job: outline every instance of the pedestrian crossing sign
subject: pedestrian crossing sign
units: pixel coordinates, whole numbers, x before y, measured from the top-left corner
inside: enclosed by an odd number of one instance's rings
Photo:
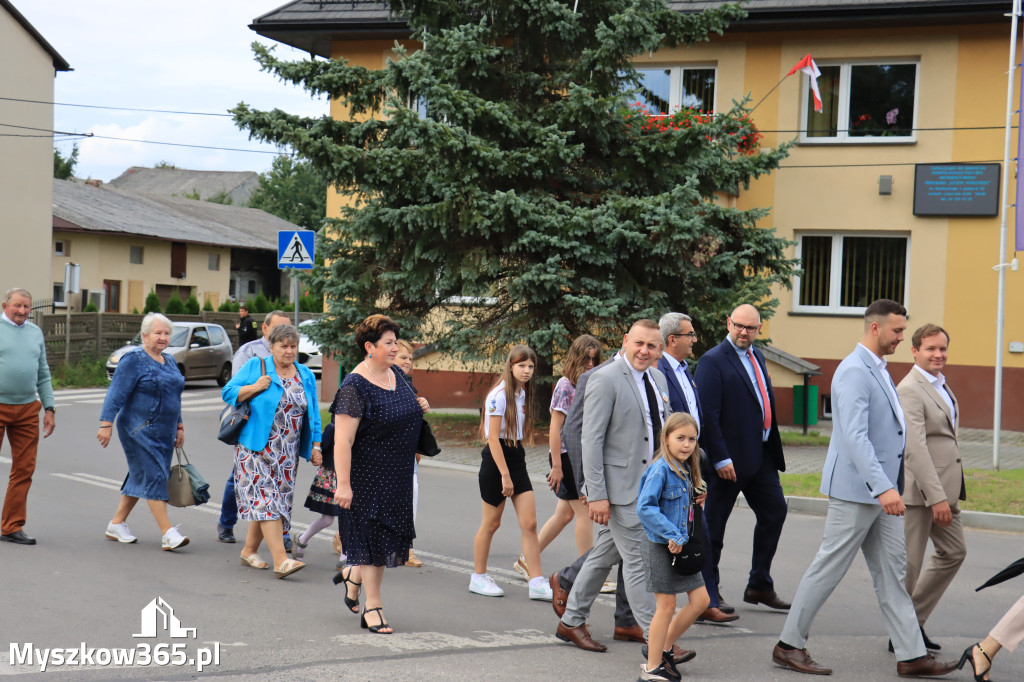
[[[286,230],[278,232],[278,263],[279,269],[313,269],[315,248],[315,232],[310,230]]]

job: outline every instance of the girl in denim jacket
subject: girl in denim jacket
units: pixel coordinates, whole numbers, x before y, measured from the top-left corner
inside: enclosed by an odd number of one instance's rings
[[[639,680],[675,680],[681,677],[674,664],[671,651],[677,640],[709,605],[709,598],[700,572],[690,576],[683,576],[672,571],[670,554],[678,553],[689,538],[688,525],[692,517],[691,501],[701,497],[705,487],[700,475],[697,421],[688,413],[676,412],[667,419],[661,434],[661,447],[652,463],[643,474],[637,504],[637,511],[646,535],[641,547],[647,590],[656,594],[656,611],[649,628],[647,662],[642,668]],[[687,592],[689,603],[676,613],[676,594]]]

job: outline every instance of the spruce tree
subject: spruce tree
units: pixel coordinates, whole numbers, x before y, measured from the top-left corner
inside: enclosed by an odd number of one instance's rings
[[[155,292],[156,291],[151,290],[146,298],[143,310],[143,314],[147,314],[152,312],[161,313],[161,306],[159,298]]]
[[[756,149],[756,131],[741,102],[719,114],[698,116],[686,110],[666,119],[652,119],[634,104],[642,82],[630,59],[664,47],[703,42],[746,14],[729,3],[701,13],[678,14],[660,0],[583,0],[577,7],[560,0],[395,0],[389,4],[425,48],[411,52],[397,44],[384,69],[372,70],[340,60],[280,61],[265,46],[252,45],[260,66],[283,80],[340,101],[348,109],[345,118],[303,118],[280,111],[256,111],[242,103],[233,110],[236,123],[254,138],[291,147],[353,203],[319,238],[327,265],[313,271],[328,298],[328,318],[313,332],[324,348],[351,353],[351,328],[369,313],[384,311],[396,318],[406,335],[467,357],[502,358],[512,342],[526,342],[540,352],[542,377],[575,336],[588,331],[615,349],[632,320],[675,310],[689,313],[712,341],[727,311],[740,302],[754,302],[770,316],[772,284],[788,284],[794,264],[783,255],[787,242],[757,225],[768,209],[740,211],[717,198],[776,168],[788,148]]]

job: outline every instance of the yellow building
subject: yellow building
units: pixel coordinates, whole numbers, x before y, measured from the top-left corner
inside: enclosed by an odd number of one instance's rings
[[[827,413],[831,373],[860,337],[864,305],[877,297],[897,298],[909,308],[911,330],[930,321],[948,328],[952,339],[948,377],[962,404],[961,425],[975,427],[992,426],[997,276],[991,267],[1013,259],[1012,242],[1008,254],[998,254],[998,200],[999,182],[977,185],[964,184],[987,181],[982,163],[1002,164],[1010,26],[1008,1],[866,0],[836,3],[825,0],[751,0],[744,4],[750,16],[708,43],[692,48],[663,49],[637,58],[653,105],[721,110],[748,94],[758,106],[752,115],[769,147],[790,139],[798,141],[782,168],[737,196],[739,208],[772,207],[762,225],[795,242],[790,254],[802,259],[803,274],[794,280],[792,290],[777,290],[780,307],[763,331],[775,346],[822,367],[820,412]],[[352,64],[382,69],[395,41],[409,36],[402,21],[388,16],[386,6],[374,3],[326,4],[298,0],[256,19],[251,27],[260,34],[324,57],[346,57]],[[1012,397],[1024,391],[1024,273],[1008,272],[1007,277],[1004,392],[1003,428],[1024,430],[1024,411]],[[813,112],[807,76],[785,74],[809,53],[819,65],[823,113]],[[928,181],[965,199],[980,192],[964,192],[963,187],[982,187],[986,196],[948,208],[948,203],[928,209]],[[892,375],[899,382],[912,363],[909,335],[893,359]],[[721,3],[689,1],[669,3],[680,11],[695,11]],[[990,215],[949,216],[965,208]],[[707,337],[724,336],[723,328],[699,331]],[[919,201],[915,211],[915,175],[920,175]],[[327,212],[337,214],[337,198],[331,196]]]

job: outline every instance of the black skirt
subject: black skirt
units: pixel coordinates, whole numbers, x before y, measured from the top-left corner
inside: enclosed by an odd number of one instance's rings
[[[557,498],[569,501],[578,500],[580,496],[577,489],[571,461],[567,452],[561,453],[561,462],[563,477],[561,482],[558,488],[555,492]],[[552,456],[549,451],[548,458],[550,467],[552,463]]]
[[[492,457],[489,446],[485,445],[481,454],[482,459],[478,478],[481,497],[483,501],[493,506],[499,506],[506,498],[502,493],[501,474]],[[525,451],[521,444],[513,446],[504,440],[500,440],[502,450],[514,488],[514,495],[533,490],[525,462]]]

